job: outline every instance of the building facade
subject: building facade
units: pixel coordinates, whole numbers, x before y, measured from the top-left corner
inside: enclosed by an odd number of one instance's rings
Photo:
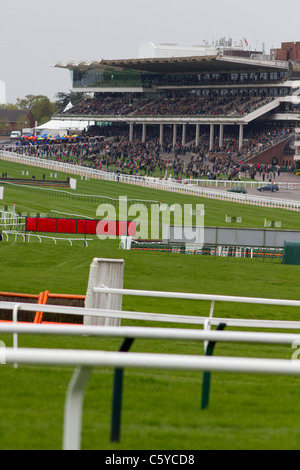
[[[300,81],[297,80],[299,71],[298,52],[300,42],[292,45],[283,43],[282,49],[273,52],[268,56],[263,52],[251,52],[243,45],[235,47],[225,42],[212,46],[194,46],[188,50],[174,45],[165,45],[155,46],[151,43],[141,46],[138,59],[110,60],[57,63],[56,67],[70,70],[72,83],[72,92],[86,92],[90,97],[80,106],[75,106],[65,114],[59,114],[55,117],[62,120],[68,118],[87,121],[93,125],[108,124],[119,129],[121,125],[128,128],[128,137],[132,142],[138,128],[140,139],[144,142],[155,132],[160,143],[164,140],[166,129],[170,135],[171,128],[173,148],[179,143],[184,146],[191,142],[198,146],[202,136],[206,135],[209,151],[224,148],[224,142],[234,135],[236,145],[241,152],[250,138],[257,138],[264,152],[264,142],[259,140],[262,134],[261,129],[267,125],[278,129],[278,135],[274,136],[272,150],[268,148],[268,157],[262,155],[259,157],[270,164],[294,166],[293,156],[284,156],[282,143],[293,137],[300,118]],[[251,155],[243,154],[243,159],[249,160]],[[256,153],[253,161],[260,161]]]

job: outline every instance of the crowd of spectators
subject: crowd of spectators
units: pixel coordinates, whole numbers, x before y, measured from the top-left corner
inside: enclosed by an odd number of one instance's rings
[[[88,98],[83,101],[78,103],[71,108],[64,111],[62,114],[69,115],[117,115],[115,116],[131,114],[135,106],[139,106],[139,100],[133,100],[133,98],[125,98],[122,96],[115,97],[109,96],[104,96],[100,98]]]
[[[180,99],[176,98],[164,98],[156,100],[138,109],[133,111],[132,115],[139,115],[172,116],[176,115],[180,116],[189,115],[187,116],[204,115],[212,116],[223,115],[245,115],[266,104],[272,100],[272,98],[260,96],[258,97],[253,97],[248,95],[236,96],[228,95],[230,96],[217,96],[197,97],[188,96],[190,97]]]
[[[146,98],[127,98],[122,95],[116,96],[104,95],[100,98],[89,98],[75,105],[71,108],[63,112],[64,115],[117,116],[124,116],[128,115],[137,116],[184,116],[207,115],[211,116],[222,115],[245,115],[270,102],[274,98],[265,96],[264,94],[256,96],[251,91],[245,92],[221,96],[216,92],[210,92],[205,96],[201,96],[194,94],[189,94],[185,96]]]
[[[182,146],[179,135],[178,141],[174,148],[173,143],[172,128],[166,129],[162,146],[159,142],[159,137],[153,128],[152,132],[149,131],[146,142],[142,142],[142,135],[137,131],[132,142],[128,140],[128,125],[118,129],[117,135],[113,135],[113,127],[108,126],[101,128],[97,126],[93,127],[83,136],[62,141],[54,138],[49,140],[31,144],[26,141],[20,141],[15,149],[6,147],[7,150],[12,150],[22,154],[61,161],[93,168],[135,175],[157,176],[164,178],[172,174],[179,178],[202,178],[207,177],[215,179],[224,177],[237,178],[240,173],[247,173],[249,177],[254,177],[254,168],[249,159],[272,145],[276,139],[287,136],[295,129],[291,126],[273,123],[264,125],[248,127],[246,131],[243,146],[239,149],[236,129],[226,130],[222,148],[219,148],[218,138],[215,139],[215,144],[212,150],[209,149],[209,131],[203,132],[198,145],[191,139],[188,145]],[[98,134],[101,129],[101,138]],[[188,138],[192,138],[192,133]]]

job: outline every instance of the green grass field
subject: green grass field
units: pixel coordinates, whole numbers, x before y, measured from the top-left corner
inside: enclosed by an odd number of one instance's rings
[[[125,370],[121,438],[120,443],[110,443],[113,370],[100,368],[93,371],[86,390],[83,415],[82,450],[144,450],[298,449],[300,445],[298,378],[214,373],[212,377],[210,404],[207,410],[200,410],[202,373],[161,370]],[[0,291],[37,294],[46,289],[53,293],[86,294],[89,269],[93,257],[125,259],[124,287],[129,288],[294,299],[298,299],[299,266],[288,266],[272,260],[227,258],[119,250],[119,240],[94,240],[86,248],[81,242],[72,246],[63,241],[55,245],[49,241],[44,243],[2,242]],[[72,368],[8,366],[1,365],[0,450],[53,450],[62,448],[63,418],[66,389],[73,373]],[[130,199],[158,200],[168,204],[205,204],[205,225],[225,226],[225,212],[243,218],[243,227],[263,227],[264,217],[282,221],[282,229],[299,229],[299,214],[292,212],[230,204],[132,186],[100,181],[82,181],[78,179],[76,194],[99,195],[114,198],[126,196]],[[14,189],[5,185],[3,205],[16,204],[16,210],[43,213],[53,210],[95,217],[98,204],[78,197],[64,197],[47,192]],[[123,310],[195,315],[209,315],[209,302],[123,297]],[[20,347],[42,347],[117,350],[122,341],[114,339],[43,337],[19,337]],[[275,308],[266,306],[236,305],[216,303],[214,316],[283,320],[298,320],[299,314],[296,308]],[[290,347],[229,344],[217,344],[215,355],[259,357],[291,358],[293,351]],[[176,341],[154,341],[138,340],[133,345],[131,351],[192,354],[203,354],[203,343]],[[9,177],[21,177],[22,170],[27,169],[38,178],[42,176],[43,170],[10,164],[0,161],[0,173],[7,171]],[[121,325],[156,326],[161,325],[124,320]],[[8,346],[12,345],[12,335],[2,335],[0,339]],[[64,180],[67,175],[57,175]]]

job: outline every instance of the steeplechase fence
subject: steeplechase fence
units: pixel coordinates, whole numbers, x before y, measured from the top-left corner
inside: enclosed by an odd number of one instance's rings
[[[93,368],[98,367],[106,367],[114,369],[113,402],[111,420],[111,441],[118,441],[120,437],[121,407],[124,369],[131,368],[203,371],[201,409],[208,407],[210,388],[210,377],[212,372],[221,372],[300,376],[300,362],[293,358],[291,348],[291,359],[273,359],[241,357],[213,357],[214,346],[217,342],[284,345],[292,348],[295,344],[300,346],[300,333],[244,331],[248,329],[289,330],[299,331],[300,321],[279,321],[214,317],[215,302],[237,304],[267,305],[275,307],[291,307],[297,310],[300,306],[300,301],[295,300],[256,298],[188,293],[126,289],[122,288],[124,261],[118,260],[93,259],[91,267],[85,307],[56,306],[41,304],[37,308],[42,312],[70,315],[81,315],[84,319],[93,317],[97,322],[80,325],[18,323],[18,315],[22,310],[37,311],[36,304],[16,302],[0,302],[0,309],[11,309],[12,321],[0,322],[0,332],[13,335],[13,348],[3,348],[0,352],[0,362],[17,366],[21,364],[76,367],[68,388],[65,403],[63,449],[68,450],[80,449],[81,443],[83,402],[84,392]],[[18,335],[59,335],[80,336],[86,338],[96,336],[121,338],[123,342],[119,350],[115,352],[83,350],[30,349],[18,347]],[[210,311],[206,317],[177,314],[165,314],[142,312],[130,312],[115,308],[121,305],[123,296],[129,296],[205,301],[210,304]],[[133,353],[128,351],[134,341],[141,338],[151,340],[177,340],[204,342],[204,355],[145,353]],[[140,327],[126,326],[110,323],[112,319],[121,322],[122,319],[137,320],[194,325],[198,328]],[[243,331],[227,331],[230,327],[243,329]],[[101,282],[106,278],[106,286]],[[214,325],[217,330],[210,330]]]
[[[170,242],[169,244],[164,243],[160,240],[155,241],[137,240],[129,240],[131,241],[123,240],[128,242],[128,247],[124,245],[124,249],[130,249],[134,251],[150,251],[176,254],[210,256],[215,257],[249,258],[254,259],[277,260],[282,261],[284,256],[284,248],[265,247],[255,246],[220,245],[218,244],[203,245],[201,248],[190,245]]]
[[[86,247],[89,241],[93,238],[87,239],[87,236],[102,237],[112,236],[119,237],[131,237],[135,235],[136,231],[136,223],[128,221],[94,219],[87,217],[61,213],[39,214],[35,213],[28,216],[27,213],[19,213],[15,212],[15,208],[9,210],[5,207],[2,211],[0,207],[0,230],[2,238],[7,241],[13,236],[15,241],[21,240],[28,243],[32,238],[36,238],[41,244],[43,240],[52,240],[55,244],[61,240],[65,240],[69,242],[71,246],[76,241],[83,241]],[[58,234],[64,234],[66,237],[59,237]]]

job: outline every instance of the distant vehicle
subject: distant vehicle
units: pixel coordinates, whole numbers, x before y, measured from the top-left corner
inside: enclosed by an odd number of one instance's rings
[[[19,131],[12,131],[10,135],[10,139],[14,140],[16,139],[20,139],[21,137],[21,132]]]
[[[240,193],[246,194],[247,192],[248,191],[244,188],[242,187],[235,187],[237,188],[232,188],[227,190],[227,192],[231,192]]]
[[[34,129],[32,128],[24,128],[22,131],[22,136],[28,135],[31,136],[29,135],[34,135]]]
[[[259,192],[260,191],[269,191],[274,192],[279,191],[279,186],[275,184],[267,184],[267,185],[257,188]]]

